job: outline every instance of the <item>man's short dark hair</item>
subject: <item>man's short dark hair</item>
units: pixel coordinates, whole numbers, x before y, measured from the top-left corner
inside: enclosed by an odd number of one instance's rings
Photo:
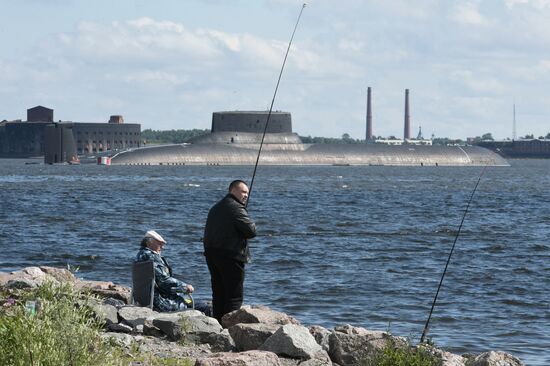
[[[248,187],[247,183],[245,181],[241,180],[235,180],[231,182],[229,186],[228,191],[230,191],[237,187],[238,185],[243,184]]]

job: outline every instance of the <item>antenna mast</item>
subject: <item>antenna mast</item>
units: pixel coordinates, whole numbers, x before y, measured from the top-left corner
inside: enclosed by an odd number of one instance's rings
[[[516,112],[515,103],[515,99],[514,97],[513,110],[513,140],[515,140],[517,139],[516,128]]]

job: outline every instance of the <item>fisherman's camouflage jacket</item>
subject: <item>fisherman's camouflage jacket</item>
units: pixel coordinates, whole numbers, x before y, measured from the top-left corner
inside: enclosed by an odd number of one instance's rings
[[[177,295],[178,292],[183,293],[187,284],[173,277],[172,276],[172,271],[164,257],[146,247],[140,249],[136,257],[135,262],[151,261],[154,263],[155,275],[155,284],[153,306],[154,310],[162,312],[173,311],[179,310],[182,298]]]

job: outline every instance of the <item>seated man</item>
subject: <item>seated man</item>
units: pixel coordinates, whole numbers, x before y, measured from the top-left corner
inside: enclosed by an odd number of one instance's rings
[[[185,310],[192,305],[186,302],[183,296],[184,293],[191,293],[195,291],[191,284],[187,284],[173,277],[172,276],[172,270],[163,256],[161,256],[161,252],[166,242],[157,232],[150,230],[145,235],[141,242],[141,247],[134,262],[152,261],[154,266],[155,274],[155,283],[153,303],[153,308],[155,311],[164,312]],[[200,302],[195,302],[195,309],[200,311],[209,316],[211,315],[211,308],[206,303]]]

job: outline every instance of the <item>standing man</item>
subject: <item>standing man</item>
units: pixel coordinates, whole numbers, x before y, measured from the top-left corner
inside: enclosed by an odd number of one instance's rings
[[[210,209],[206,223],[203,242],[204,246],[204,253],[211,277],[214,317],[221,323],[222,316],[241,307],[243,300],[243,287],[245,272],[245,264],[251,260],[247,240],[256,236],[255,224],[249,217],[245,206],[248,198],[249,188],[243,180],[234,180],[229,186],[229,191],[227,195]]]

